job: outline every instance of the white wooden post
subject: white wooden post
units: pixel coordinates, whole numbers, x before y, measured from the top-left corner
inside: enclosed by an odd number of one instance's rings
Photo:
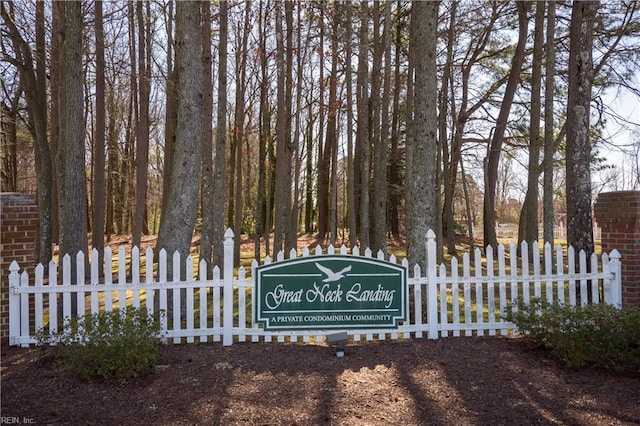
[[[16,261],[12,261],[9,268],[10,273],[9,276],[9,341],[10,345],[19,345],[20,325],[20,299],[19,288],[20,284],[19,265]]]
[[[437,251],[435,238],[436,238],[435,234],[431,229],[427,233],[427,241],[426,245],[427,253],[427,267],[428,287],[427,291],[428,307],[428,339],[438,339],[439,333],[437,296],[436,263],[436,257]]]
[[[224,259],[223,282],[223,346],[231,346],[233,343],[233,314],[234,310],[233,301],[233,285],[234,241],[233,242],[234,234],[233,232],[229,227],[224,235]]]
[[[605,302],[618,306],[622,306],[622,282],[621,259],[621,255],[618,250],[614,249],[609,255],[609,269],[611,278],[610,281],[610,291],[608,299],[607,294],[605,291]]]

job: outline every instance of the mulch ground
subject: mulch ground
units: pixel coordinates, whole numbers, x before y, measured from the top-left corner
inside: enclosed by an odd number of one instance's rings
[[[1,347],[1,396],[2,420],[33,424],[106,425],[191,425],[195,424],[248,425],[519,425],[533,424],[620,425],[640,424],[640,372],[618,373],[593,369],[567,370],[545,351],[530,350],[523,339],[502,337],[484,338],[419,339],[408,341],[349,344],[344,358],[336,358],[334,349],[323,344],[243,343],[227,347],[216,344],[166,346],[160,349],[155,374],[123,385],[87,382],[53,361],[48,349]]]

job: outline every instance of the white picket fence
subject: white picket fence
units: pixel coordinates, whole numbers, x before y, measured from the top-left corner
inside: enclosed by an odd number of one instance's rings
[[[173,255],[172,279],[168,279],[167,254],[162,249],[156,266],[152,249],[147,249],[143,257],[136,247],[131,250],[129,261],[124,247],[120,247],[115,260],[109,248],[105,249],[103,275],[99,273],[98,251],[91,252],[90,282],[71,283],[71,258],[63,257],[61,277],[56,262],[51,260],[46,278],[42,264],[35,267],[33,284],[15,261],[11,264],[9,280],[10,344],[25,346],[37,343],[35,336],[37,330],[56,333],[66,317],[123,308],[127,306],[144,307],[151,313],[158,309],[171,315],[160,315],[162,335],[172,343],[220,341],[226,346],[245,341],[307,341],[320,338],[327,333],[320,331],[266,331],[252,322],[253,272],[249,278],[244,267],[240,267],[234,277],[233,232],[227,229],[224,244],[224,264],[222,277],[218,267],[214,267],[212,278],[207,279],[204,261],[198,264],[198,274],[194,277],[194,260],[189,256],[183,263],[177,253]],[[410,269],[406,258],[400,263],[409,269],[408,289],[410,310],[408,319],[395,330],[349,330],[355,341],[361,340],[410,338],[507,334],[515,326],[504,319],[505,310],[519,301],[529,302],[533,297],[570,304],[586,304],[590,286],[592,295],[590,303],[605,303],[621,305],[621,268],[620,255],[617,251],[587,258],[584,252],[579,253],[577,266],[572,247],[564,255],[561,245],[553,250],[547,243],[541,252],[538,244],[522,244],[520,258],[515,243],[506,248],[500,244],[496,254],[489,246],[484,259],[479,249],[463,255],[462,259],[452,258],[449,269],[445,264],[436,265],[436,236],[429,230],[426,246],[428,266],[424,274],[417,265]],[[344,246],[337,250],[330,245],[327,254],[361,256],[358,247],[353,248],[350,255]],[[75,258],[79,277],[84,277],[85,259],[82,252]],[[301,256],[321,255],[323,251],[318,246],[313,255],[306,248]],[[180,264],[186,268],[186,280],[180,280]],[[114,260],[117,267],[117,281],[112,274]],[[284,253],[278,253],[275,262],[284,260]],[[297,257],[296,251],[291,251],[289,258]],[[372,257],[368,248],[362,255]],[[397,263],[395,256],[390,256],[389,261]],[[254,259],[251,270],[259,265]],[[385,258],[381,251],[376,258]],[[186,309],[181,309],[183,298]]]

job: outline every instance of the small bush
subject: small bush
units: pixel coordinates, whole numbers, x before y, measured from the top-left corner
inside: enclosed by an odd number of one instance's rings
[[[626,370],[640,367],[640,310],[636,308],[620,308],[607,304],[591,304],[573,307],[556,303],[551,304],[535,299],[533,303],[526,305],[519,302],[517,312],[512,309],[507,312],[506,320],[513,322],[518,327],[520,334],[527,336],[534,346],[548,348],[569,367],[576,368],[590,365],[613,370]]]
[[[145,308],[126,307],[126,309],[94,314],[67,319],[62,332],[55,336],[40,334],[36,337],[40,343],[60,344],[56,356],[57,360],[70,367],[84,377],[91,380],[117,381],[123,383],[130,379],[144,375],[152,371],[156,363],[156,357],[159,344],[160,327],[159,322],[151,316]]]

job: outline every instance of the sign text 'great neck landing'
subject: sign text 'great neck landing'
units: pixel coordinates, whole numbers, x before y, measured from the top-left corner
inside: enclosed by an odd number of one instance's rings
[[[323,255],[289,260],[261,266],[256,269],[256,293],[254,317],[256,322],[264,324],[265,330],[324,329],[379,329],[397,328],[400,322],[405,321],[407,307],[406,270],[403,266],[377,259],[354,256]]]

